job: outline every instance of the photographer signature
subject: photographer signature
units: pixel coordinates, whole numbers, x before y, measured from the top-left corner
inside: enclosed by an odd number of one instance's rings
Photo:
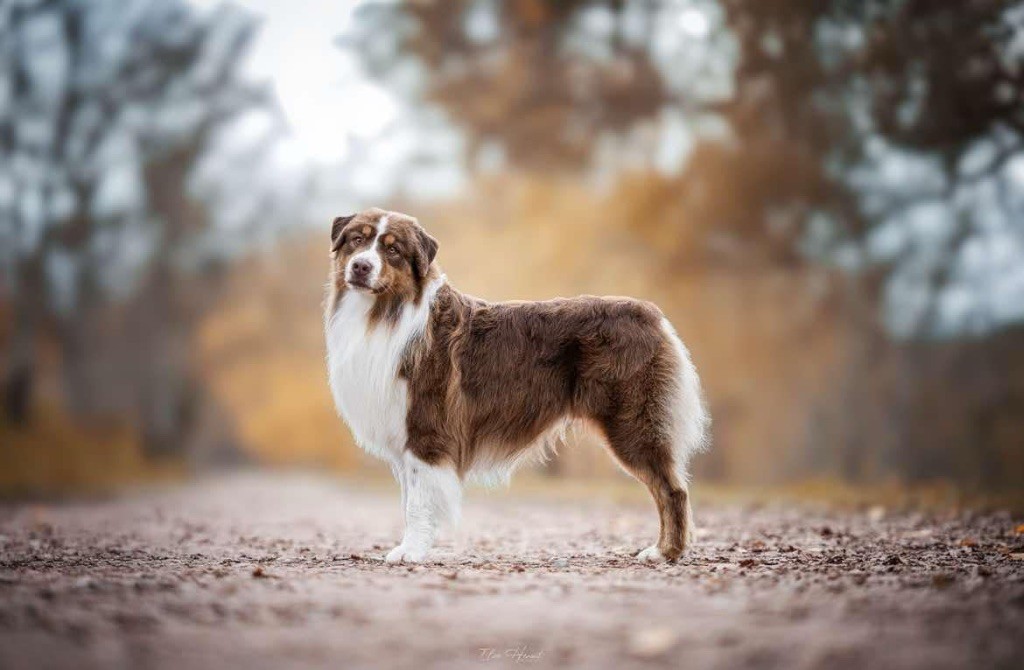
[[[480,654],[479,659],[485,662],[499,660],[510,660],[515,663],[533,663],[539,661],[543,654],[543,650],[531,650],[528,645],[520,645],[500,650],[495,648],[485,647],[479,649]]]

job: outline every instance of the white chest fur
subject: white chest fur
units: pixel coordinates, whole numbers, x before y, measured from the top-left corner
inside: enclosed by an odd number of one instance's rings
[[[439,279],[431,283],[418,305],[406,304],[397,323],[368,326],[368,317],[375,298],[362,292],[347,291],[335,312],[325,324],[329,381],[337,410],[349,426],[358,444],[370,453],[391,460],[400,455],[406,444],[406,419],[408,411],[408,393],[406,381],[399,378],[398,371],[405,351],[410,341],[421,333],[426,326],[432,299],[443,280]]]

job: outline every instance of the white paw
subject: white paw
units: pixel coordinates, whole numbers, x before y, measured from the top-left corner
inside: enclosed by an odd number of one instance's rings
[[[637,554],[636,559],[641,562],[657,563],[666,561],[666,559],[656,545],[652,545]]]
[[[423,561],[426,555],[426,550],[414,547],[411,547],[401,544],[389,552],[385,558],[386,563],[390,564],[411,563],[419,563]]]

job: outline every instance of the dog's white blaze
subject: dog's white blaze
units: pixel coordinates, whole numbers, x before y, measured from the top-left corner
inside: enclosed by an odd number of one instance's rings
[[[351,281],[353,277],[352,268],[353,263],[359,260],[364,260],[370,263],[372,269],[366,282],[371,286],[375,286],[379,278],[383,264],[383,260],[376,244],[376,240],[384,235],[386,231],[389,218],[385,215],[379,218],[377,229],[367,248],[351,257],[346,266],[345,281]]]
[[[326,334],[329,381],[337,410],[349,426],[358,444],[369,452],[394,463],[401,455],[407,441],[406,420],[408,409],[407,383],[398,377],[398,369],[405,349],[425,328],[433,299],[445,279],[442,275],[425,287],[423,297],[418,305],[405,304],[397,324],[380,324],[368,329],[368,319],[375,296],[353,290],[347,291],[337,309],[326,324]]]

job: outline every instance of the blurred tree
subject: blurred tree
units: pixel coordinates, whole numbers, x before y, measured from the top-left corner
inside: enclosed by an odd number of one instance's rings
[[[798,206],[785,227],[800,258],[840,268],[845,287],[840,304],[850,347],[834,398],[822,403],[829,429],[814,438],[837,454],[839,470],[850,479],[866,476],[870,462],[915,476],[955,475],[987,484],[1014,480],[999,471],[1020,431],[1024,404],[1010,372],[1023,366],[1021,330],[1009,327],[1024,320],[1024,134],[1024,77],[1024,3],[989,0],[948,3],[921,1],[829,2],[725,0],[731,26],[743,46],[736,98],[721,109],[739,136],[733,150],[734,164],[720,171],[718,179],[744,173],[750,147],[778,138],[758,179],[762,192],[730,180],[740,194],[763,192],[777,199],[775,208],[755,197],[745,229],[753,232],[781,206]],[[982,343],[928,344],[919,340],[969,335],[989,335]],[[679,178],[689,187],[704,168],[695,160]],[[786,148],[810,158],[803,162],[789,162]],[[796,165],[806,173],[789,182]],[[721,202],[712,202],[705,214],[710,215]],[[935,380],[948,380],[936,393]],[[955,416],[957,423],[935,420]],[[893,335],[908,342],[892,344]]]
[[[41,328],[56,333],[60,345],[67,408],[79,416],[118,412],[134,416],[148,447],[161,451],[179,446],[197,402],[185,339],[205,290],[188,290],[193,277],[216,269],[218,261],[240,250],[260,220],[234,221],[225,230],[218,213],[203,205],[213,186],[193,182],[212,145],[234,126],[257,114],[267,117],[269,130],[254,141],[264,145],[277,141],[283,128],[269,93],[240,75],[240,62],[256,26],[242,11],[225,7],[201,15],[184,0],[148,1],[19,0],[0,4],[0,275],[7,287],[0,295],[12,303],[6,374],[2,390],[4,414],[15,423],[28,419]]]
[[[697,112],[706,104],[729,97],[734,46],[730,33],[715,29],[722,16],[714,0],[695,0],[689,3],[652,3],[526,0],[462,0],[450,3],[371,3],[357,10],[355,27],[338,41],[358,55],[368,72],[408,100],[439,103],[469,138],[469,159],[534,170],[577,169],[589,163],[601,141],[634,128],[639,121],[660,118],[664,126],[677,126],[681,120],[668,105]]]

